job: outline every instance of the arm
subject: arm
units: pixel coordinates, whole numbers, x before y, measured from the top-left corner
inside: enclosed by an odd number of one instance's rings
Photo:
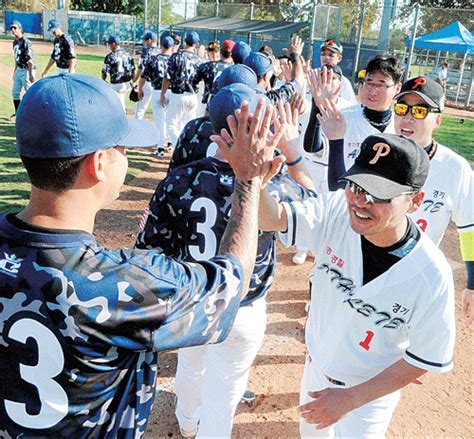
[[[140,77],[138,87],[138,95],[140,100],[143,99],[144,94],[143,93],[143,88],[145,84],[145,79],[144,77]]]
[[[170,80],[168,78],[164,78],[162,83],[162,87],[160,99],[160,103],[162,107],[166,107],[166,94],[168,90],[170,84]]]
[[[34,73],[34,63],[32,59],[29,59],[27,63],[28,68],[29,80],[32,84],[35,80]]]
[[[42,76],[42,78],[46,76],[48,72],[51,67],[55,62],[56,61],[52,58],[50,58],[47,65],[44,70],[41,76]]]
[[[68,71],[70,74],[75,73],[76,69],[76,63],[77,59],[75,57],[70,59],[69,64]]]
[[[304,47],[304,43],[298,35],[292,38],[289,50],[290,55],[290,59],[292,63],[292,79],[296,80],[301,88],[303,87],[305,79],[304,76],[303,66],[300,58]]]
[[[259,212],[258,210],[259,222],[259,229],[265,231],[274,231],[283,232],[287,230],[288,226],[288,220],[286,212],[282,205],[271,196],[266,189],[263,189],[260,195]]]
[[[299,407],[300,414],[308,423],[317,424],[317,429],[322,429],[328,427],[336,422],[347,413],[365,404],[383,396],[396,391],[404,387],[427,372],[426,370],[415,367],[403,360],[400,360],[373,378],[365,382],[350,388],[343,389],[333,388],[327,388],[317,392],[309,392],[309,394],[314,400]]]

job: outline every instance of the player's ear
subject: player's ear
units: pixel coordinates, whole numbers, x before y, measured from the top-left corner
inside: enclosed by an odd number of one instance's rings
[[[399,93],[401,89],[402,84],[403,83],[400,82],[396,83],[394,87],[395,95]]]
[[[98,150],[93,153],[89,154],[85,161],[84,166],[89,177],[98,182],[104,181],[106,176],[105,172],[107,161],[107,150]]]
[[[441,124],[441,115],[439,112],[437,115],[436,113],[435,125],[434,129],[438,128]]]
[[[420,207],[423,201],[425,194],[424,190],[420,190],[413,195],[411,197],[411,201],[408,213],[412,213],[418,210]]]

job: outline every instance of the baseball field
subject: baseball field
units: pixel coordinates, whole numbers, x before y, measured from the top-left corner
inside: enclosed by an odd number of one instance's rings
[[[268,296],[268,324],[264,343],[252,368],[248,388],[257,393],[257,400],[252,406],[240,405],[234,421],[233,438],[298,438],[298,416],[297,411],[299,387],[305,356],[304,337],[305,305],[307,298],[307,285],[312,259],[301,266],[292,265],[291,258],[295,251],[280,247],[276,280]],[[456,229],[451,226],[446,233],[442,246],[452,266],[456,284],[457,338],[454,370],[446,374],[428,374],[422,379],[423,385],[410,384],[404,391],[388,433],[389,438],[438,437],[473,437],[472,411],[473,405],[472,381],[473,371],[473,330],[464,326],[460,308],[460,296],[465,280],[464,266],[461,262]],[[169,155],[160,160],[147,152],[129,152],[129,173],[120,198],[98,215],[96,231],[99,240],[110,247],[133,246],[140,217],[155,187],[166,172]],[[0,38],[0,213],[16,211],[27,203],[29,185],[15,148],[14,122],[8,117],[14,112],[11,97],[11,78],[14,66],[10,40]],[[148,437],[179,437],[179,431],[174,414],[174,377],[176,366],[176,351],[160,354],[158,394],[149,424]],[[463,155],[474,165],[473,114],[455,113],[443,117],[443,124],[436,134],[436,139]],[[78,72],[99,75],[106,49],[78,49]],[[50,44],[34,41],[39,76],[47,62],[51,48]],[[130,111],[134,108],[128,103]]]

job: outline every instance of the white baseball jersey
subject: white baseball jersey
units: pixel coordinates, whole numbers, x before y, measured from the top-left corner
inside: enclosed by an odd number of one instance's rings
[[[344,139],[344,159],[346,171],[350,169],[354,163],[363,140],[367,137],[374,134],[380,134],[380,131],[369,123],[363,113],[363,107],[359,104],[346,108],[341,111],[346,120],[346,129]],[[393,114],[392,117],[384,132],[388,134],[395,134],[394,121]]]
[[[468,162],[462,157],[443,145],[438,144],[436,152],[430,161],[430,167],[428,177],[424,187],[426,194],[421,207],[415,212],[410,215],[420,228],[432,239],[435,244],[439,245],[451,218],[458,227],[459,232],[474,230],[474,174]]]
[[[352,386],[370,379],[401,359],[419,368],[442,372],[451,370],[455,337],[454,288],[451,269],[443,254],[426,235],[422,234],[407,256],[402,258],[383,274],[363,286],[363,257],[361,247],[361,236],[351,229],[344,191],[340,190],[300,202],[282,203],[288,216],[288,230],[280,236],[285,245],[304,243],[314,252],[316,262],[312,274],[312,289],[310,310],[306,330],[306,343],[309,355],[326,375]]]
[[[358,102],[356,97],[351,83],[347,77],[343,76],[342,76],[341,80],[342,86],[340,95],[342,98],[350,103],[350,105],[354,105],[358,104]]]

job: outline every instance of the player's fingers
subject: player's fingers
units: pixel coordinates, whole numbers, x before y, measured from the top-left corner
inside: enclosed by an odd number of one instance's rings
[[[258,131],[265,113],[265,98],[261,97],[258,101],[253,117],[250,124],[250,133],[255,135]]]
[[[274,109],[272,105],[267,105],[265,109],[265,112],[263,116],[263,119],[260,130],[259,129],[259,134],[261,138],[267,138],[270,128],[271,122],[273,115]],[[283,124],[281,125],[285,125],[287,124]]]
[[[249,102],[247,101],[243,101],[241,106],[240,109],[236,110],[235,115],[237,122],[237,132],[243,133],[247,133],[248,131],[248,126],[249,106]]]
[[[232,137],[227,130],[225,128],[221,130],[221,136],[229,145],[233,145],[234,142]]]
[[[211,140],[217,144],[222,154],[226,157],[227,157],[227,153],[230,146],[221,136],[217,135],[211,135],[210,137],[210,141]]]
[[[227,118],[227,123],[229,127],[230,132],[232,137],[235,138],[237,137],[238,129],[238,127],[236,117],[229,115]]]

